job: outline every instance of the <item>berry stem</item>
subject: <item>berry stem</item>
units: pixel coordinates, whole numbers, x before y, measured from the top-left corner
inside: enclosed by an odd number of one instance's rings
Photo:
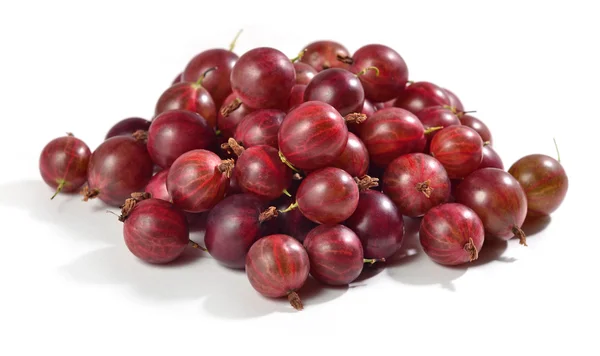
[[[290,59],[292,63],[294,63],[301,60],[306,52],[307,50],[308,49],[303,49],[303,50],[299,52],[299,54],[295,57],[291,59]]]
[[[444,128],[444,126],[435,126],[437,127],[432,127],[428,128],[424,131],[424,135],[428,135],[432,133],[433,132],[440,130]]]
[[[240,107],[242,103],[240,99],[236,98],[230,103],[222,108],[221,108],[220,112],[223,117],[228,117],[232,112],[236,110]]]
[[[295,172],[299,173],[300,171],[293,166],[285,157],[281,151],[278,152],[281,161],[285,164],[291,169]]]
[[[422,192],[425,196],[426,198],[430,198],[431,195],[433,191],[433,188],[430,187],[430,180],[425,180],[427,181],[421,182],[416,184],[416,187],[417,191]]]
[[[303,310],[303,305],[301,300],[298,294],[294,291],[292,291],[287,296],[290,303],[296,310]]]
[[[59,180],[58,179],[58,184],[59,183],[56,190],[54,194],[51,198],[51,200],[52,200],[61,192],[64,187],[66,183],[67,182],[63,179]]]
[[[372,265],[378,262],[386,262],[386,259],[384,258],[381,258],[377,259],[363,259],[363,263],[367,263],[371,265]]]
[[[287,189],[284,189],[282,193],[289,197],[290,197],[292,196]]]
[[[464,245],[464,249],[469,255],[470,262],[472,262],[478,259],[478,252],[475,246],[474,242],[472,238],[469,238],[469,241]]]
[[[484,146],[492,145],[491,144],[491,142],[489,141],[485,141],[483,145]]]
[[[215,134],[216,136],[220,136],[221,134],[221,130],[217,129],[216,131],[215,129]]]
[[[233,151],[235,155],[239,157],[244,151],[244,147],[239,144],[234,138],[229,138],[227,143],[222,143],[221,148],[225,150],[229,153],[229,150]]]
[[[353,59],[351,57],[347,56],[343,56],[338,54],[336,57],[338,61],[339,61],[346,64],[353,64]]]
[[[229,51],[233,51],[236,45],[237,41],[239,37],[243,31],[243,29],[240,29],[237,33],[233,40],[230,44],[229,47]]]
[[[555,138],[553,138],[553,140],[554,142],[557,155],[557,159],[560,164],[561,162],[560,154],[557,143]]]
[[[259,218],[259,222],[262,223],[277,217],[278,215],[278,211],[275,206],[270,206],[264,211],[260,213]]]
[[[378,68],[374,66],[370,66],[365,68],[356,74],[357,77],[361,77],[360,76],[365,74],[370,70],[374,70],[376,74],[376,76],[379,76],[380,74],[380,72]]]
[[[351,113],[347,115],[344,118],[347,123],[351,123],[360,124],[364,122],[367,118],[368,117],[364,114],[360,113]]]
[[[303,179],[302,175],[299,174],[301,173],[294,173],[292,177],[293,179],[294,180],[299,181]]]
[[[225,159],[227,160],[222,160],[221,164],[218,165],[217,168],[219,172],[224,173],[226,174],[227,178],[230,178],[232,173],[233,167],[234,169],[235,164],[233,159]]]
[[[528,246],[526,242],[526,236],[523,230],[520,227],[516,226],[515,226],[512,228],[512,232],[519,238],[519,242],[521,245]]]
[[[205,252],[209,252],[208,251],[205,247],[202,246],[190,239],[189,242],[190,247],[197,249],[199,249]]]
[[[200,87],[202,86],[203,81],[208,73],[212,72],[213,71],[218,69],[217,67],[214,67],[207,69],[198,79],[195,84]]]
[[[131,135],[139,142],[146,142],[148,138],[148,132],[143,130],[137,130]]]
[[[279,213],[285,213],[293,210],[297,208],[299,203],[295,202],[291,204],[287,208],[283,210],[279,210]]]
[[[121,214],[119,218],[119,221],[124,222],[130,214],[133,209],[137,203],[137,200],[134,198],[129,198],[127,199],[126,199],[124,204],[121,207]]]
[[[96,188],[92,189],[91,189],[87,186],[86,186],[82,189],[81,193],[83,196],[83,201],[87,202],[89,199],[93,199],[97,197],[100,193],[100,190]]]
[[[74,134],[70,132],[67,132],[66,135],[70,137],[74,137]]]
[[[378,186],[379,179],[377,178],[370,177],[369,175],[366,175],[361,178],[355,177],[354,178],[354,179],[358,186],[360,191],[362,192],[367,190]]]

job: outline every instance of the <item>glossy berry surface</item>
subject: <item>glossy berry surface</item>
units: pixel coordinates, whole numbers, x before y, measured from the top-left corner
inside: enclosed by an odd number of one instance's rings
[[[345,148],[341,155],[330,165],[342,169],[343,169],[353,177],[362,177],[368,172],[370,160],[369,159],[369,152],[364,144],[357,136],[352,133],[348,133],[348,140]]]
[[[251,50],[242,55],[238,60],[232,70],[231,75],[231,86],[233,91],[242,102],[249,107],[256,109],[283,108],[286,105],[292,88],[296,81],[296,76],[294,66],[290,59],[277,49],[265,47],[260,47]]]
[[[329,285],[347,285],[356,279],[362,272],[364,265],[364,260],[362,244],[358,237],[352,230],[345,226],[341,225],[320,225],[310,232],[303,243],[309,257],[310,265],[310,273],[316,280]]]
[[[466,115],[459,115],[459,119],[462,125],[469,127],[476,131],[480,136],[484,142],[489,142],[490,145],[493,144],[492,134],[488,126],[480,120],[474,116],[464,114]]]
[[[464,178],[479,167],[483,158],[483,141],[476,131],[468,127],[462,126],[450,126],[439,131],[431,141],[430,150],[431,155],[437,159],[444,167],[449,177],[453,179],[460,178]]]
[[[385,108],[376,112],[367,120],[359,125],[358,135],[369,151],[371,162],[380,167],[385,167],[394,159],[405,154],[422,151],[425,140],[424,136],[425,132],[424,127],[415,115],[406,110],[398,108]]]
[[[261,221],[261,214],[268,206],[258,197],[248,194],[236,194],[225,198],[214,207],[208,214],[206,225],[205,242],[208,252],[220,263],[230,268],[244,268],[246,255],[253,243],[270,231],[271,226],[276,225],[276,220],[269,220]]]
[[[286,114],[285,112],[279,110],[269,109],[264,110],[258,110],[246,115],[238,125],[234,135],[235,140],[247,148],[260,145],[267,145],[278,149],[278,136],[279,128]]]
[[[287,235],[276,234],[263,237],[254,244],[250,249],[247,256],[245,266],[246,273],[252,287],[263,296],[277,298],[286,296],[294,308],[298,310],[304,309],[296,291],[303,287],[309,275],[310,265],[308,254],[300,242]]]
[[[407,86],[401,93],[394,103],[394,106],[405,109],[413,113],[417,114],[422,110],[428,107],[450,105],[450,100],[442,88],[430,82],[416,82]]]
[[[510,167],[508,171],[521,185],[527,197],[528,211],[528,215],[536,217],[539,216],[549,215],[555,211],[562,203],[567,193],[569,184],[567,175],[560,162],[549,156],[541,154],[532,154],[524,157],[518,160]]]
[[[277,218],[279,223],[280,233],[291,236],[302,243],[310,231],[319,225],[311,221],[304,216],[299,209],[294,209],[284,213],[280,213]],[[278,201],[277,207],[280,212],[286,209],[294,202],[292,198],[285,197],[285,198]]]
[[[288,112],[292,111],[294,109],[304,102],[304,96],[307,85],[301,84],[297,84],[292,87],[292,88],[288,102]]]
[[[107,133],[104,140],[116,136],[131,136],[135,132],[139,130],[143,131],[147,131],[151,125],[151,121],[142,118],[136,117],[131,117],[122,120],[116,123]]]
[[[304,101],[320,101],[328,104],[334,107],[343,116],[356,112],[361,112],[365,97],[364,90],[360,81],[356,74],[344,69],[336,68],[331,68],[319,72],[306,87],[304,95]]]
[[[144,191],[150,194],[152,198],[164,200],[169,202],[171,201],[171,197],[168,191],[167,186],[168,168],[160,171],[153,176],[145,187]]]
[[[130,136],[115,136],[101,143],[92,154],[88,167],[88,181],[87,194],[83,194],[85,199],[97,197],[106,204],[113,206],[121,206],[131,193],[142,191],[153,175],[154,165],[143,142]]]
[[[230,81],[231,71],[238,59],[238,55],[229,50],[216,48],[207,50],[200,53],[191,59],[182,74],[182,82],[196,83],[210,68],[216,68],[216,70],[207,73],[202,82],[202,86],[209,92],[215,104],[215,108],[219,108],[227,97],[232,91]]]
[[[477,169],[488,168],[498,168],[504,170],[504,165],[502,160],[499,154],[489,145],[484,145],[482,151],[482,161]]]
[[[358,49],[352,56],[352,64],[349,70],[354,73],[359,73],[364,69],[370,67],[376,67],[379,72],[378,76],[375,71],[369,71],[359,76],[361,82],[364,88],[366,98],[375,102],[383,102],[397,98],[404,89],[408,80],[408,69],[404,60],[396,51],[389,47],[379,44],[369,44]]]
[[[431,259],[437,263],[445,265],[459,265],[477,260],[484,242],[484,229],[482,221],[473,210],[461,204],[453,203],[447,203],[433,208],[424,216],[421,222],[419,233],[419,241],[424,251]]]
[[[216,143],[216,136],[213,129],[204,118],[197,113],[185,110],[171,110],[158,115],[153,121],[149,129],[147,147],[152,160],[159,166],[165,168],[170,167],[178,157],[187,152],[196,149],[213,149]]]
[[[487,235],[504,240],[508,240],[515,236],[520,237],[520,244],[525,244],[525,236],[521,228],[527,214],[527,198],[519,182],[507,172],[496,168],[485,168],[476,171],[465,178],[456,189],[456,202],[465,205],[475,211],[482,221]]]
[[[380,192],[372,190],[367,190],[360,193],[358,206],[352,216],[345,221],[344,225],[354,231],[361,241],[364,253],[364,258],[371,259],[375,259],[390,258],[399,251],[402,244],[405,232],[403,218],[399,210],[393,201],[386,195]]]
[[[69,193],[77,191],[87,180],[88,165],[91,157],[91,151],[85,142],[69,134],[69,135],[53,139],[43,148],[39,158],[39,170],[42,178],[47,185],[56,190],[56,194],[60,192]]]
[[[461,113],[465,111],[464,105],[455,93],[445,88],[443,88],[444,93],[446,94],[450,102],[450,107],[454,109],[457,113]]]
[[[280,127],[278,138],[279,149],[283,155],[294,167],[304,170],[313,170],[329,165],[342,153],[347,143],[348,131],[344,118],[330,105],[322,102],[310,101],[302,104],[287,114]]]
[[[215,128],[217,120],[217,108],[214,101],[209,93],[201,84],[195,83],[179,83],[167,89],[159,98],[155,110],[155,115],[159,115],[167,111],[174,110],[185,110],[197,113],[206,120],[211,128]]]
[[[318,41],[311,43],[304,48],[306,51],[300,61],[301,62],[308,64],[314,68],[319,72],[325,69],[332,68],[341,68],[348,69],[350,65],[338,60],[338,57],[349,57],[350,55],[346,47],[337,42],[324,40],[326,41]]]
[[[286,189],[290,187],[292,180],[293,171],[281,161],[277,149],[270,146],[262,145],[260,146],[253,146],[244,150],[237,160],[235,170],[234,170],[237,182],[243,192],[254,194],[264,200],[273,200],[281,196]]]
[[[167,178],[167,188],[172,198],[174,204],[185,211],[195,213],[207,211],[213,208],[217,203],[223,199],[228,188],[229,184],[229,179],[233,165],[231,162],[221,160],[219,156],[212,152],[200,149],[187,152],[177,158],[169,170]]]
[[[459,118],[452,110],[439,106],[435,106],[433,107],[429,107],[419,112],[417,116],[426,130],[434,128],[444,128],[450,126],[456,126],[461,125]],[[424,152],[429,152],[431,140],[440,130],[435,130],[425,135],[427,140],[425,147]]]
[[[172,262],[182,255],[189,242],[189,227],[187,219],[184,213],[170,203],[160,199],[150,199],[139,201],[124,221],[123,232],[125,244],[131,253],[140,259],[148,263],[161,264]]]
[[[383,192],[393,200],[401,214],[411,217],[418,217],[423,215],[433,207],[448,202],[450,195],[450,180],[441,163],[431,156],[421,153],[414,153],[399,157],[390,163],[384,173],[382,186]]]
[[[313,172],[304,178],[301,183],[296,194],[296,198],[298,206],[303,215],[313,222],[321,224],[337,224],[342,222],[353,214],[358,204],[359,194],[358,186],[352,177],[346,172],[338,168],[328,167]]]
[[[226,98],[217,116],[217,126],[221,133],[221,136],[225,141],[230,138],[234,137],[237,127],[246,115],[256,110],[250,108],[237,100],[236,94],[232,94]]]
[[[307,85],[313,78],[318,72],[318,71],[311,66],[305,63],[301,62],[296,62],[293,64],[296,74],[296,84],[300,84]]]

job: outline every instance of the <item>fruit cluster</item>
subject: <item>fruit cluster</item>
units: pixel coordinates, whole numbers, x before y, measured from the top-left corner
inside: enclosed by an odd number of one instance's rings
[[[485,124],[467,112],[455,93],[429,82],[410,82],[406,63],[394,49],[380,44],[367,44],[351,54],[343,45],[332,41],[319,41],[307,45],[297,58],[291,59],[275,48],[255,48],[238,57],[231,49],[209,49],[195,56],[173,83],[158,99],[153,119],[128,118],[111,127],[104,142],[92,152],[84,142],[70,134],[53,140],[42,151],[39,164],[43,180],[57,192],[81,192],[84,200],[98,198],[107,205],[120,208],[125,244],[133,255],[146,262],[161,264],[176,260],[188,246],[204,249],[221,265],[245,270],[251,286],[266,297],[287,297],[296,309],[303,308],[298,293],[309,275],[327,285],[348,285],[362,273],[365,263],[384,263],[398,253],[404,237],[403,217],[421,218],[419,237],[423,251],[438,264],[455,265],[476,261],[486,238],[507,240],[517,236],[523,246],[527,241],[521,227],[527,216],[549,215],[561,205],[568,188],[568,178],[559,160],[540,154],[524,156],[505,171],[501,158],[493,149],[491,132]],[[200,218],[205,219],[205,248],[189,239],[191,227]]]

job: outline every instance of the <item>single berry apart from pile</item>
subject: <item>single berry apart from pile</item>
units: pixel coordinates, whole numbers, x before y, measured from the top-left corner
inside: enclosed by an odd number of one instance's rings
[[[422,110],[428,107],[435,106],[450,106],[450,100],[443,89],[433,83],[427,82],[416,82],[407,86],[396,100],[394,106],[405,109],[413,113],[417,114]]]
[[[291,90],[296,80],[296,75],[293,63],[280,51],[276,49],[267,47],[259,47],[251,50],[242,55],[238,60],[232,70],[231,75],[231,86],[233,91],[242,102],[249,107],[256,109],[283,108],[287,105]]]
[[[456,202],[465,205],[475,211],[482,221],[487,235],[504,240],[508,240],[515,236],[519,237],[521,245],[526,245],[526,237],[521,227],[527,214],[527,198],[519,182],[507,172],[496,168],[485,168],[473,172],[460,183],[456,189]]]
[[[130,136],[137,131],[147,131],[151,125],[151,121],[141,118],[135,117],[131,117],[122,120],[116,123],[108,132],[105,137],[105,140],[115,136]]]
[[[399,157],[390,163],[386,169],[383,178],[382,190],[387,195],[395,202],[401,214],[411,217],[418,217],[423,215],[432,208],[448,201],[450,197],[450,180],[444,168],[440,162],[431,156],[421,153],[413,153]]]
[[[133,255],[146,262],[157,264],[163,264],[171,262],[179,258],[190,242],[189,237],[189,225],[184,212],[165,200],[151,198],[138,201],[134,198],[130,198],[125,202],[120,220],[124,222],[123,229],[125,244]]]
[[[81,191],[85,201],[96,197],[105,203],[112,206],[119,206],[129,197],[131,193],[143,190],[153,175],[154,165],[148,153],[145,142],[145,132],[138,131],[132,136],[115,136],[103,142],[92,154],[88,167],[88,185]]]
[[[43,149],[39,158],[39,170],[42,177],[47,185],[56,190],[51,199],[61,192],[67,193],[74,192],[80,189],[87,180],[88,165],[90,160],[91,152],[86,143],[69,133],[63,137],[56,138],[49,142]]]
[[[356,234],[346,226],[340,225],[320,225],[311,231],[306,238],[303,243],[309,257],[310,263],[310,274],[317,280],[325,284],[337,286],[338,285],[347,285],[356,279],[361,273],[365,264],[362,245],[360,240]]]
[[[474,211],[464,205],[455,203],[447,203],[433,208],[426,213],[421,222],[419,234],[420,243],[425,253],[434,261],[440,264],[447,265],[459,265],[477,260],[480,251],[484,242],[484,228],[481,220]]]
[[[308,45],[304,48],[305,50],[300,62],[308,64],[314,68],[319,72],[325,69],[332,68],[343,68],[348,69],[350,65],[344,61],[340,61],[339,58],[345,58],[349,57],[349,52],[342,44],[332,41],[317,41]]]
[[[286,114],[285,112],[279,110],[269,109],[264,110],[259,110],[246,115],[238,125],[234,135],[235,140],[247,148],[260,145],[267,145],[278,149],[278,136],[279,128]]]
[[[233,160],[222,160],[219,156],[212,152],[200,149],[190,151],[177,158],[169,170],[167,178],[167,188],[172,198],[174,204],[185,211],[195,213],[207,211],[213,208],[217,203],[223,199],[228,188],[230,178],[234,164]]]
[[[528,215],[533,217],[549,215],[555,211],[562,203],[567,193],[569,184],[567,175],[560,162],[549,156],[541,154],[532,154],[524,157],[515,162],[508,171],[522,186],[527,198]]]
[[[257,197],[249,194],[238,194],[227,197],[220,202],[208,213],[206,225],[205,241],[206,247],[211,256],[224,266],[238,269],[244,267],[246,255],[251,246],[260,238],[272,232],[277,224],[276,218],[278,213],[274,207],[270,207],[263,201]]]
[[[359,76],[361,82],[365,93],[366,98],[375,102],[383,102],[397,98],[404,89],[408,80],[408,69],[404,60],[396,51],[389,47],[378,44],[371,44],[359,48],[353,55],[351,60],[352,62],[350,69],[353,73],[360,73],[364,68],[373,67],[378,68],[378,73],[371,71]]]
[[[449,177],[454,179],[459,178],[464,178],[479,167],[483,158],[483,141],[476,131],[466,126],[449,126],[439,131],[431,141],[430,150],[431,155],[437,159],[444,167]]]
[[[399,251],[402,244],[405,232],[403,218],[399,210],[392,200],[386,195],[380,192],[372,190],[366,190],[360,192],[358,205],[354,213],[343,223],[348,227],[358,236],[362,243],[364,254],[364,258],[371,259],[388,259],[394,255]]]
[[[148,140],[147,144],[149,153],[155,163],[162,168],[170,167],[176,159],[186,152],[196,149],[213,149],[216,144],[216,136],[214,130],[204,118],[197,113],[185,110],[170,110],[158,115],[153,121],[148,132]]]
[[[257,241],[250,249],[247,255],[245,266],[246,273],[252,287],[263,296],[272,298],[287,297],[293,307],[298,310],[303,310],[303,305],[297,292],[305,283],[309,275],[310,265],[308,254],[300,242],[290,236],[281,234],[277,234],[264,237]]]

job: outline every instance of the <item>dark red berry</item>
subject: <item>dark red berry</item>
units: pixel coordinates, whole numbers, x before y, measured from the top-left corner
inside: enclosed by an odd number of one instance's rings
[[[450,126],[439,131],[431,141],[430,150],[431,155],[437,159],[444,167],[449,177],[454,179],[465,177],[475,170],[480,166],[483,156],[483,141],[476,131],[466,126]]]
[[[496,168],[486,168],[475,171],[468,176],[456,188],[456,202],[465,205],[475,211],[482,221],[487,235],[504,240],[508,240],[515,236],[519,237],[521,244],[526,245],[526,237],[521,228],[527,214],[527,198],[519,182],[511,174]]]
[[[191,83],[184,82],[174,85],[165,91],[160,97],[156,105],[155,111],[155,115],[159,115],[167,111],[174,110],[186,110],[197,113],[206,120],[211,128],[216,128],[217,122],[217,107],[209,92],[202,86],[203,76],[197,82]]]
[[[302,181],[296,194],[296,200],[298,207],[304,216],[314,222],[321,224],[337,224],[342,222],[353,214],[358,204],[359,192],[358,186],[351,175],[340,168],[328,167],[313,172],[307,175]]]
[[[462,103],[458,97],[451,91],[445,88],[443,88],[443,90],[447,96],[450,102],[450,108],[454,110],[454,111],[458,113],[462,113],[466,110],[465,109]]]
[[[447,203],[430,209],[422,219],[419,233],[420,243],[424,251],[431,259],[437,263],[445,265],[459,265],[477,260],[480,251],[484,242],[484,229],[482,221],[473,210],[461,204],[453,203]]]
[[[251,247],[247,255],[245,266],[246,273],[252,287],[263,296],[272,298],[287,297],[293,307],[297,310],[303,310],[303,305],[297,292],[305,283],[309,276],[310,266],[308,255],[302,244],[290,236],[278,234],[263,237]]]
[[[314,68],[319,72],[325,69],[332,68],[342,68],[347,69],[351,66],[343,61],[341,61],[337,58],[348,58],[350,55],[348,50],[341,44],[333,41],[316,41],[304,47],[305,51],[300,61],[308,64]]]
[[[171,85],[175,85],[175,84],[183,82],[182,81],[182,77],[183,73],[178,74],[176,77],[175,77],[171,83]]]
[[[150,180],[146,186],[143,192],[149,193],[152,198],[164,200],[169,202],[171,201],[171,197],[168,191],[167,186],[168,169],[164,169],[154,175]]]
[[[310,273],[316,280],[329,285],[347,285],[356,279],[362,272],[364,265],[363,247],[359,238],[352,230],[345,226],[341,225],[320,225],[311,231],[307,236],[303,243],[309,257],[310,265]]]
[[[481,163],[477,169],[488,168],[498,168],[504,170],[503,162],[501,158],[495,150],[489,145],[484,145],[482,151],[482,155],[483,157]]]
[[[212,152],[200,149],[187,152],[177,158],[169,170],[167,178],[167,188],[172,198],[174,204],[185,211],[197,213],[210,210],[220,201],[223,199],[227,191],[232,170],[234,166],[233,160],[222,160],[219,156]]]
[[[294,109],[304,102],[304,96],[307,85],[299,84],[297,84],[293,86],[291,91],[290,96],[288,103],[288,112],[292,111]]]
[[[426,130],[429,129],[440,129],[451,126],[461,125],[459,118],[452,110],[439,106],[432,107],[429,107],[419,112],[417,116]],[[430,149],[430,144],[432,139],[440,130],[435,130],[426,135],[426,140],[427,142],[424,151],[428,153]]]
[[[86,143],[70,134],[66,136],[57,138],[52,140],[43,148],[39,158],[39,170],[42,177],[47,185],[56,190],[51,200],[60,192],[69,193],[79,190],[87,180],[88,165],[91,157],[91,152]]]
[[[296,74],[296,84],[307,85],[313,78],[318,72],[318,71],[311,66],[305,63],[298,62],[293,63]]]
[[[338,68],[331,68],[320,72],[315,76],[307,86],[304,95],[304,101],[320,101],[331,105],[343,116],[356,112],[361,112],[365,97],[362,85],[357,75],[347,70]]]
[[[402,244],[405,232],[403,218],[399,210],[393,201],[386,195],[380,192],[372,190],[367,190],[360,192],[358,205],[354,213],[343,223],[348,227],[359,237],[362,243],[364,254],[364,258],[371,259],[387,259],[391,257],[399,251]]]
[[[533,154],[524,157],[515,162],[510,168],[508,172],[519,182],[527,197],[528,215],[534,217],[549,215],[559,208],[563,201],[567,193],[569,184],[567,175],[560,162],[550,156],[539,154]]]
[[[116,136],[130,136],[137,131],[147,131],[151,125],[151,121],[141,118],[135,117],[131,117],[120,121],[113,126],[108,132],[104,138],[107,139]]]
[[[220,108],[223,104],[228,95],[232,92],[230,81],[231,71],[239,57],[230,50],[222,49],[210,49],[200,53],[190,60],[185,69],[182,75],[182,81],[190,83],[196,83],[210,68],[219,68],[217,70],[207,73],[201,85],[210,93],[216,108]]]
[[[280,127],[278,138],[279,148],[285,159],[298,169],[307,170],[312,170],[329,165],[342,153],[347,143],[348,131],[345,120],[331,105],[321,102],[311,101],[302,104],[287,114]]]
[[[459,115],[459,119],[462,125],[469,127],[476,131],[480,136],[483,141],[489,144],[493,144],[492,136],[491,132],[487,126],[480,120],[470,115]]]
[[[421,123],[415,115],[406,110],[398,108],[386,108],[376,112],[367,120],[361,124],[358,131],[358,135],[368,149],[372,163],[381,167],[385,167],[393,160],[398,157],[408,153],[422,151],[425,140],[425,129]]]
[[[267,145],[278,149],[278,136],[279,128],[286,114],[285,112],[272,109],[265,109],[252,112],[244,117],[237,127],[234,136],[235,140],[247,148],[260,145]]]
[[[197,113],[185,110],[171,110],[158,115],[153,121],[148,132],[148,151],[154,162],[159,166],[165,168],[171,166],[176,159],[184,153],[196,149],[204,149],[208,150],[213,149],[216,144],[216,137],[213,129],[204,118]]]
[[[301,242],[303,242],[309,232],[319,225],[309,220],[303,215],[299,209],[293,209],[284,213],[278,214],[279,229],[281,233],[291,236]],[[286,209],[293,203],[293,199],[290,197],[284,197],[285,199],[278,200],[277,208],[280,212]]]
[[[360,73],[364,68],[371,67],[376,67],[378,72],[371,71],[359,76],[361,82],[364,88],[366,98],[375,102],[382,102],[394,99],[403,91],[408,80],[408,69],[404,60],[396,51],[389,47],[378,44],[369,44],[358,49],[352,56],[352,64],[349,70],[355,73]]]
[[[417,114],[422,110],[428,107],[435,106],[450,106],[450,100],[442,88],[432,83],[426,82],[416,82],[409,85],[401,92],[399,97],[395,100],[394,107],[402,108],[412,112],[412,113]]]
[[[332,166],[342,169],[349,173],[353,177],[361,177],[368,173],[369,165],[369,152],[364,144],[357,136],[352,133],[348,133],[348,141],[344,150],[341,154],[331,165]]]
[[[225,141],[234,136],[237,127],[244,117],[255,110],[248,107],[242,103],[236,96],[236,94],[232,94],[226,98],[218,114],[217,121],[217,126],[220,131],[220,135]]]
[[[397,158],[389,164],[384,174],[382,188],[384,193],[388,195],[396,204],[401,214],[412,217],[418,217],[423,215],[433,207],[448,202],[450,195],[450,181],[441,163],[431,156],[421,153],[412,153]]]
[[[280,51],[273,48],[261,47],[252,49],[241,56],[236,63],[231,72],[231,86],[233,91],[242,102],[249,107],[256,109],[283,108],[287,105],[291,90],[296,80],[296,76],[293,63]]]
[[[101,143],[92,154],[88,168],[88,184],[82,192],[85,201],[96,197],[110,206],[120,206],[125,200],[129,198],[131,193],[143,190],[153,175],[154,165],[149,155],[143,139],[145,135],[136,135],[137,139],[131,136],[115,136]]]
[[[146,262],[158,264],[164,264],[176,260],[186,248],[189,242],[189,227],[187,219],[184,213],[169,202],[159,199],[150,198],[136,203],[124,219],[123,231],[125,243],[133,255]]]
[[[277,216],[277,210],[268,207],[264,201],[251,194],[238,194],[227,197],[217,204],[208,214],[206,225],[205,242],[208,252],[220,263],[230,268],[244,268],[246,254],[252,245],[260,238],[270,233],[277,223],[273,218]]]

